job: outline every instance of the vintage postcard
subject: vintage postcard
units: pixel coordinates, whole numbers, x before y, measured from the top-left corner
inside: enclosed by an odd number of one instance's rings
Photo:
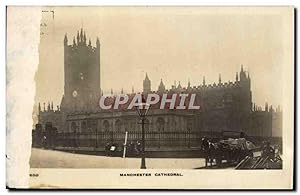
[[[293,189],[294,143],[294,8],[290,6],[282,7],[103,7],[96,6],[27,7],[7,6],[7,184],[8,188],[83,189],[287,189]]]

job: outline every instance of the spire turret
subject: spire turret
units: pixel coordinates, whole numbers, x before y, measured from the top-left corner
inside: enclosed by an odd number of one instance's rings
[[[182,87],[180,81],[179,82],[178,87],[176,88],[181,89]]]
[[[268,112],[268,103],[266,101],[265,106],[265,111]]]
[[[187,88],[191,88],[190,79],[188,79],[188,83]]]
[[[83,42],[83,29],[81,27],[80,36],[80,41]]]
[[[236,81],[238,81],[238,72],[236,72]]]
[[[86,45],[86,35],[84,30],[83,41]]]
[[[165,92],[165,86],[161,78],[160,84],[158,88],[158,92],[162,93]]]
[[[219,74],[219,84],[221,84],[221,74]]]
[[[96,47],[99,48],[100,46],[100,41],[98,37],[97,38],[96,43]]]
[[[77,31],[77,44],[79,44],[80,40],[79,35],[79,31]]]
[[[145,80],[150,80],[147,73],[146,72]]]
[[[244,65],[241,65],[240,78],[241,83],[242,82],[247,80],[246,72],[244,71],[243,66]]]
[[[205,76],[203,76],[203,85],[205,86],[206,85],[205,82]]]
[[[68,43],[67,33],[66,35],[65,33],[64,40],[64,45],[67,45]]]
[[[41,112],[41,106],[39,101],[38,106],[38,111]]]
[[[146,93],[152,92],[151,91],[151,82],[149,78],[147,72],[144,80],[143,83],[143,92]]]

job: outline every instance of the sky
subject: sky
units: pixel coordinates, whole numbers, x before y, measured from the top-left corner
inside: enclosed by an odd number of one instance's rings
[[[204,8],[194,7],[58,7],[45,7],[42,15],[41,28],[41,37],[39,49],[40,60],[36,78],[37,91],[35,101],[42,102],[53,101],[54,105],[60,104],[63,93],[64,81],[64,61],[63,44],[64,34],[68,35],[68,43],[71,44],[73,38],[82,27],[85,31],[88,39],[90,38],[94,47],[99,36],[101,46],[100,53],[100,70],[101,87],[105,93],[110,93],[111,87],[116,94],[123,88],[125,92],[131,92],[133,86],[136,92],[142,90],[142,82],[147,72],[152,84],[152,90],[156,90],[162,78],[166,88],[171,88],[175,81],[185,87],[190,79],[192,87],[200,85],[204,75],[207,84],[217,83],[220,73],[223,82],[234,81],[236,72],[240,70],[242,63],[245,70],[249,72],[251,79],[252,101],[263,108],[266,101],[275,106],[282,105],[282,73],[284,65],[283,55],[284,51],[284,41],[283,21],[282,16],[275,11],[254,8],[240,9],[208,7]]]

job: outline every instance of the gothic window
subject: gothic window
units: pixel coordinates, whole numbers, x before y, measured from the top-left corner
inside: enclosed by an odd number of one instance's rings
[[[121,131],[122,127],[122,123],[121,120],[117,119],[115,123],[116,132],[117,131]]]
[[[103,123],[103,130],[105,131],[109,131],[109,123],[106,119]]]
[[[157,125],[156,123],[157,127],[157,130],[160,131],[164,131],[164,128],[165,122],[163,118],[159,117],[157,120]]]

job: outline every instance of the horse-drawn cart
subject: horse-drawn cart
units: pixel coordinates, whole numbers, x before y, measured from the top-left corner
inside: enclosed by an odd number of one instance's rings
[[[245,133],[241,132],[231,131],[222,131],[222,137],[216,140],[206,138],[206,137],[202,138],[202,142],[201,149],[203,154],[205,158],[205,166],[223,167],[225,165],[229,165],[233,166],[237,164],[247,156],[253,157],[253,151],[258,148],[251,142],[249,137]]]
[[[280,156],[280,147],[276,150],[274,145],[271,146],[270,141],[263,141],[261,146],[255,146],[251,140],[255,140],[241,132],[242,133],[237,132],[227,131],[222,133],[223,137],[216,140],[205,138],[207,137],[202,138],[202,144],[201,149],[204,156],[206,160],[205,167],[211,167],[220,168],[226,166],[235,167],[235,169],[278,169],[282,168],[282,160]],[[237,134],[239,135],[237,139]]]
[[[223,139],[216,142],[212,142],[209,140],[203,137],[202,142],[202,150],[206,160],[206,168],[209,164],[210,167],[214,166],[219,167],[223,167],[223,165],[228,164],[236,164],[243,160],[246,156],[253,157],[253,150],[255,149],[255,145],[251,142],[247,140],[244,138],[233,139],[231,138],[227,139]]]

